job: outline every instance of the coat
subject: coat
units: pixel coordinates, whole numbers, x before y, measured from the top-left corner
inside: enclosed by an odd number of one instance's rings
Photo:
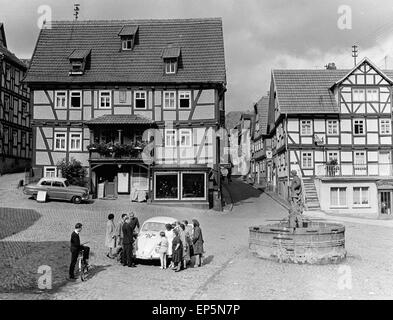
[[[73,233],[72,231],[70,243],[70,248],[71,252],[79,252],[81,249],[80,239],[79,234],[74,231]]]
[[[177,236],[173,239],[172,246],[172,260],[175,264],[176,263],[182,262],[183,258],[183,248],[181,240],[179,236]],[[177,250],[175,250],[175,249],[179,243],[179,246]]]
[[[125,222],[122,227],[123,233],[123,245],[129,245],[133,244],[134,240],[133,234],[133,230],[130,224]]]
[[[113,220],[108,220],[106,226],[106,233],[105,242],[105,246],[109,248],[115,248],[116,244],[116,228],[114,223]]]
[[[201,227],[197,226],[195,227],[194,228],[194,232],[192,242],[193,240],[193,254],[196,255],[203,254],[204,251],[203,246],[204,241],[203,239]]]

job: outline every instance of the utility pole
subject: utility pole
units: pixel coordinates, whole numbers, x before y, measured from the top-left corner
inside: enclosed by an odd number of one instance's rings
[[[78,20],[78,17],[80,9],[79,6],[80,8],[80,4],[74,4],[74,12],[73,16],[74,14],[74,19],[75,21]]]
[[[358,56],[358,47],[357,45],[353,45],[352,48],[352,56],[354,59],[354,65],[355,67],[357,63],[356,59]]]

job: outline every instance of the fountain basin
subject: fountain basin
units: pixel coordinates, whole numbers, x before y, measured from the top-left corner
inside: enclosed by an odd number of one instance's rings
[[[303,227],[299,228],[290,228],[288,222],[283,222],[261,226],[249,227],[249,249],[261,258],[272,260],[282,263],[313,264],[326,264],[339,263],[344,260],[346,256],[345,241],[345,226],[335,223],[308,221],[310,222],[303,222]]]

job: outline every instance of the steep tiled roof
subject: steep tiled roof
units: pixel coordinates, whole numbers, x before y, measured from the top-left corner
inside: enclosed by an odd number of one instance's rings
[[[133,115],[129,114],[131,115],[104,115],[100,117],[92,119],[86,122],[88,124],[100,125],[105,124],[152,124],[155,122],[152,120],[144,117],[140,115]]]
[[[339,112],[338,107],[333,94],[329,89],[334,83],[347,74],[349,70],[330,70],[324,69],[322,70],[273,70],[273,75],[277,97],[281,113],[286,113],[290,114],[297,113],[335,113]]]
[[[198,83],[226,83],[226,78],[222,22],[220,18],[208,18],[204,19],[143,20],[121,21],[74,21],[52,22],[51,29],[42,29],[37,44],[25,82],[50,82],[77,83],[100,82],[177,83],[191,82]],[[68,76],[70,67],[68,57],[76,49],[91,49],[90,68],[81,76]],[[163,70],[163,49],[174,43],[180,48],[182,53],[177,74],[173,75],[164,75]],[[134,50],[126,51],[121,51],[121,41],[118,34],[125,25],[139,26]]]
[[[255,138],[256,138],[263,134],[267,134],[268,120],[269,97],[265,96],[260,99],[256,104],[256,109],[257,113],[256,118],[257,116],[256,121],[259,121],[259,130],[254,137]]]

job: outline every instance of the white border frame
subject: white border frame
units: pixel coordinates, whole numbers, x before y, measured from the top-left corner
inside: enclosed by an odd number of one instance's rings
[[[183,90],[178,92],[178,109],[181,110],[190,110],[192,105],[191,91],[187,91]],[[180,102],[180,95],[184,95],[185,94],[189,95],[189,106],[186,108],[181,108],[180,105],[181,105]]]
[[[331,136],[338,136],[340,135],[339,128],[339,124],[340,126],[339,120],[335,119],[329,119],[327,120],[326,121],[326,135]],[[336,122],[337,128],[337,133],[329,133],[329,121]]]
[[[356,185],[352,186],[352,208],[369,208],[371,207],[370,202],[370,186],[367,186]],[[361,189],[360,194],[360,201],[362,200],[363,190],[367,188],[368,190],[368,203],[366,204],[355,204],[354,202],[354,198],[355,188],[359,188]]]
[[[179,142],[179,147],[182,148],[189,148],[193,147],[193,130],[189,128],[180,128],[179,130],[178,128]],[[183,131],[185,131],[189,132],[190,136],[190,145],[181,145],[182,130]]]
[[[168,147],[169,148],[175,148],[177,147],[178,137],[178,133],[177,129],[165,129],[164,134],[164,148]],[[174,143],[176,143],[172,146],[168,146],[167,143],[167,132],[169,131],[174,131],[174,135],[175,139]]]
[[[69,96],[69,108],[70,110],[74,110],[81,109],[82,107],[83,99],[82,90],[71,90]],[[71,106],[72,96],[73,93],[79,93],[80,95],[80,106],[78,107],[73,107]]]
[[[54,132],[53,141],[53,150],[56,151],[67,151],[67,132],[65,131],[57,131],[59,132]],[[59,134],[64,134],[65,144],[63,145],[65,145],[64,149],[60,148],[56,148],[56,143],[57,135]]]
[[[393,121],[389,118],[379,118],[379,134],[382,135],[391,135],[392,133],[392,126],[391,121]],[[389,123],[389,132],[387,133],[382,133],[382,121],[387,121],[385,122]]]
[[[58,90],[60,91],[55,91],[54,104],[54,108],[57,109],[58,109],[62,110],[67,109],[68,101],[68,92],[65,90]],[[57,103],[58,94],[60,93],[65,93],[65,103],[64,107],[58,106]]]
[[[312,136],[313,134],[313,120],[307,119],[302,119],[304,120],[300,120],[300,135],[303,136]],[[304,122],[310,122],[310,133],[303,133],[302,131],[303,127],[302,129],[302,123]]]
[[[78,151],[82,151],[83,147],[83,133],[81,132],[71,132],[73,131],[69,132],[69,151],[71,152]],[[71,136],[74,134],[78,134],[80,138],[80,149],[72,149],[71,146],[71,139],[72,141]]]
[[[166,110],[176,110],[177,106],[177,98],[176,91],[172,90],[167,90],[169,91],[163,91],[163,109]],[[165,102],[166,98],[165,97],[166,94],[173,94],[174,96],[174,106],[173,108],[171,107],[166,106]]]
[[[147,99],[148,95],[146,90],[136,90],[138,91],[134,91],[133,98],[133,102],[134,102],[133,106],[134,110],[146,110],[147,108]],[[136,97],[137,93],[144,93],[145,97],[145,104],[144,108],[137,108],[136,106],[136,102],[137,98]]]
[[[301,151],[301,168],[304,169],[314,169],[315,166],[314,161],[314,156],[313,151]],[[309,167],[305,167],[303,161],[303,154],[305,154],[306,153],[310,153],[311,155],[311,166]]]
[[[352,128],[354,137],[355,136],[365,136],[366,134],[366,119],[362,118],[354,118],[353,121],[352,126],[353,124]],[[363,133],[355,133],[355,122],[357,121],[362,121],[363,123]]]
[[[58,176],[58,168],[55,166],[44,166],[44,171],[43,178],[50,178],[52,177],[47,177],[46,174],[48,169],[54,169],[55,175],[54,177],[57,178]]]
[[[112,91],[110,90],[99,90],[98,101],[98,109],[111,109],[112,107]],[[102,106],[101,103],[102,94],[105,93],[109,93],[109,106]]]
[[[348,193],[349,187],[345,186],[330,186],[329,189],[329,208],[334,209],[339,209],[348,208]],[[338,189],[345,189],[345,204],[343,205],[340,204],[336,205],[332,205],[331,198],[331,189],[333,188]],[[339,193],[340,191],[338,190],[337,196],[338,198],[338,203],[340,198],[339,196]]]
[[[153,187],[154,200],[165,201],[169,201],[180,200],[181,190],[180,191],[181,186],[180,181],[180,172],[173,171],[170,171],[166,172],[154,172],[154,189]],[[157,175],[176,175],[177,177],[177,188],[178,192],[177,194],[177,198],[157,198],[156,196],[157,186],[156,179]]]

